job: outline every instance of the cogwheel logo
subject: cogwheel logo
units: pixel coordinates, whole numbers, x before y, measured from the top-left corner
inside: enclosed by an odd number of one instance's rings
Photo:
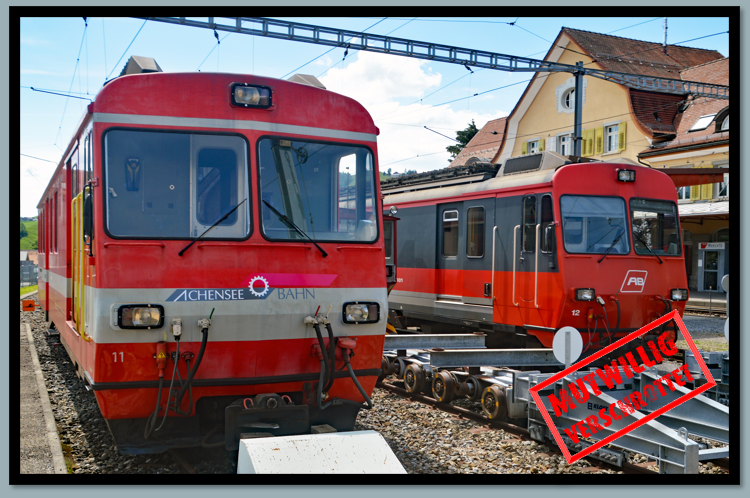
[[[248,287],[250,291],[254,296],[258,297],[262,297],[266,295],[269,291],[269,284],[267,280],[262,276],[254,276],[250,281]],[[264,286],[263,290],[261,292],[257,292],[254,288],[256,282],[261,281]]]

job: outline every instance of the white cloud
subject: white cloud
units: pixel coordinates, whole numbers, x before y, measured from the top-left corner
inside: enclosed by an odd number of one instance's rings
[[[488,121],[507,115],[508,112],[488,113],[466,108],[466,101],[460,101],[455,109],[448,105],[434,107],[424,104],[401,105],[396,99],[403,98],[416,99],[437,88],[442,80],[442,75],[432,72],[428,63],[424,61],[366,52],[359,52],[357,61],[342,69],[336,68],[329,71],[321,80],[329,90],[346,95],[360,102],[376,120],[375,124],[379,127],[378,148],[380,169],[402,172],[406,170],[426,171],[448,167],[450,154],[445,149],[456,142],[424,128],[426,126],[449,137],[455,137],[456,131],[466,128],[473,120],[479,129]]]

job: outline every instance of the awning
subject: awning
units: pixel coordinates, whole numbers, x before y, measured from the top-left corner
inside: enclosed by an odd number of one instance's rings
[[[713,216],[725,216],[729,214],[729,201],[721,201],[717,202],[704,202],[685,204],[679,204],[678,209],[680,218],[702,216],[700,217]]]
[[[680,187],[716,183],[724,182],[724,174],[729,174],[729,168],[666,168],[657,170],[670,176],[676,187]]]

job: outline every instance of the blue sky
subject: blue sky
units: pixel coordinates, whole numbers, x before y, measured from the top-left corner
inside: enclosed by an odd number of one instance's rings
[[[154,57],[165,72],[219,71],[287,78],[296,72],[317,76],[330,90],[358,99],[368,109],[381,131],[379,149],[381,169],[428,171],[447,166],[449,155],[444,149],[454,142],[423,127],[452,137],[474,119],[477,126],[510,113],[523,91],[531,74],[474,69],[472,74],[463,66],[385,55],[350,51],[344,60],[344,49],[293,42],[220,32],[220,45],[209,30],[127,18],[88,18],[88,26],[79,18],[22,18],[20,24],[20,146],[21,216],[36,216],[36,204],[89,101],[32,91],[31,87],[94,100],[105,79],[118,75],[130,55]],[[402,17],[278,18],[298,22],[444,44],[542,59],[563,26],[661,43],[664,35],[663,17],[510,18],[420,18]],[[729,57],[729,19],[676,17],[667,19],[667,43],[716,50]]]

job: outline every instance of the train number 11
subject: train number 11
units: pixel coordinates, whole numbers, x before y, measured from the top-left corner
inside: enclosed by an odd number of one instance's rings
[[[572,310],[572,315],[575,316],[580,316],[580,310]]]
[[[124,354],[123,352],[119,352],[120,358],[120,362],[124,362]],[[113,352],[114,362],[117,362],[117,352]]]

